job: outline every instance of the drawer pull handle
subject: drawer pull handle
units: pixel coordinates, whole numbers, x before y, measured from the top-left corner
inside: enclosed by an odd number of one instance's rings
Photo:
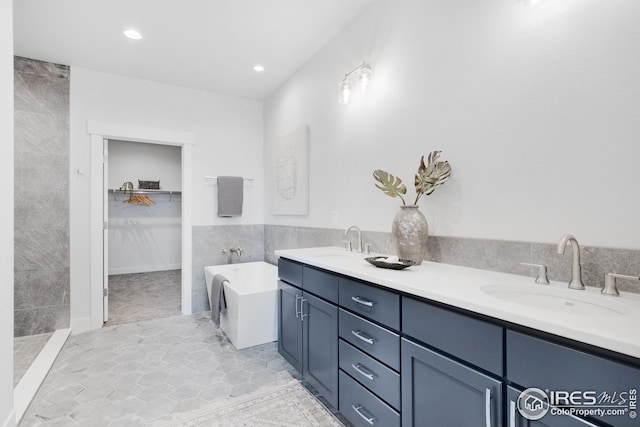
[[[491,427],[491,391],[488,387],[485,390],[485,427]]]
[[[374,345],[375,341],[375,339],[367,336],[359,330],[355,331],[352,330],[352,334],[362,341],[370,345]]]
[[[304,322],[304,318],[308,316],[308,312],[306,315],[304,312],[304,302],[305,302],[309,301],[303,297],[301,297],[300,306],[300,311],[301,321]]]
[[[351,299],[355,302],[362,305],[369,307],[373,307],[374,303],[371,301],[362,299],[360,296],[352,296]]]
[[[516,427],[516,402],[512,400],[510,401],[509,418],[509,427]]]
[[[366,416],[363,412],[360,411],[364,408],[360,405],[352,405],[352,409],[364,420],[369,424],[373,426],[375,423],[375,417],[371,416],[371,417]]]
[[[374,381],[374,373],[372,372],[367,368],[359,363],[355,364],[352,364],[352,368],[358,372],[360,374],[371,381]]]
[[[303,298],[300,295],[296,294],[295,299],[295,309],[296,319],[298,319],[300,315],[300,313],[298,309],[298,301]]]

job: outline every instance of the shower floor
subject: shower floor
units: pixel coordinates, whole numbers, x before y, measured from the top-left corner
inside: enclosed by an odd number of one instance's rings
[[[30,367],[53,333],[44,333],[46,334],[41,334],[14,338],[14,387],[18,384],[28,369]]]
[[[113,275],[109,275],[109,320],[103,326],[109,326],[181,315],[181,270]]]

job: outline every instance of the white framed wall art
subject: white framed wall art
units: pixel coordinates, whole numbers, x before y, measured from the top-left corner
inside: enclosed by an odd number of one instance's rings
[[[309,205],[309,140],[309,125],[303,125],[278,139],[274,147],[273,156],[272,210],[274,215],[308,215]]]

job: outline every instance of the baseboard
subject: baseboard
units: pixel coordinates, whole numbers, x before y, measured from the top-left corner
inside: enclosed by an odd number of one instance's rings
[[[173,270],[177,270],[182,268],[182,263],[175,263],[171,264],[160,265],[146,266],[141,266],[121,267],[109,268],[108,273],[110,275],[128,274],[161,271]]]
[[[52,335],[18,384],[14,387],[14,400],[15,419],[18,424],[26,412],[30,404],[54,363],[64,344],[69,336],[71,329],[58,329]]]
[[[70,329],[72,330],[72,334],[74,335],[92,330],[91,325],[91,317],[86,317],[84,318],[78,318],[70,320]]]
[[[8,416],[3,423],[1,427],[14,427],[16,426],[15,417],[15,412],[13,409],[9,414]]]

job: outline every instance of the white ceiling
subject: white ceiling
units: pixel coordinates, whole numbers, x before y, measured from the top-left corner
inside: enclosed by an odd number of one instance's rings
[[[14,43],[16,55],[95,70],[262,100],[270,94],[374,0],[14,0]],[[132,41],[122,35],[124,27],[136,27],[145,37],[139,41]],[[260,74],[252,70],[256,63],[263,64],[267,70]]]

